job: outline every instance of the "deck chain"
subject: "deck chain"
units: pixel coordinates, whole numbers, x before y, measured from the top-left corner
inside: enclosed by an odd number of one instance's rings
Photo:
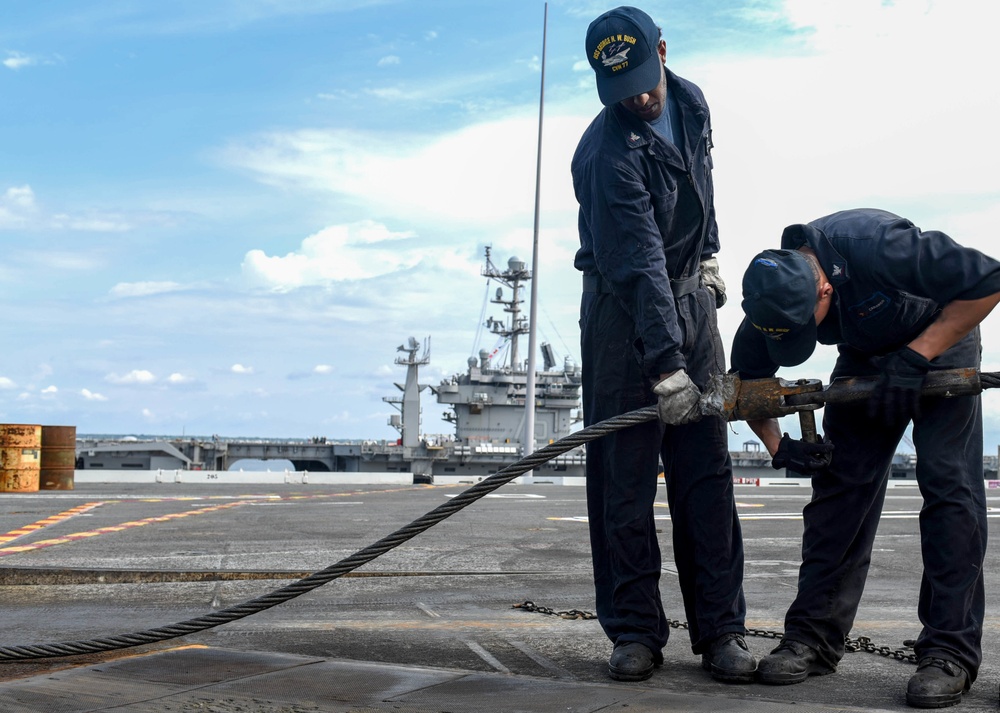
[[[917,656],[912,650],[913,640],[904,641],[904,648],[894,649],[888,646],[878,646],[872,643],[870,637],[861,636],[854,638],[845,635],[845,652],[851,653],[861,651],[916,664]],[[529,600],[519,604],[513,604],[511,608],[572,620],[582,619],[586,620],[598,618],[595,613],[584,610],[574,609],[559,611],[550,607],[540,606]],[[745,627],[745,635],[762,638],[782,639],[785,634],[781,631]],[[671,628],[680,629],[689,629],[688,622],[674,620],[668,618],[667,623]]]
[[[888,646],[878,646],[872,643],[869,637],[861,636],[854,639],[846,635],[845,640],[845,652],[852,652],[863,651],[885,657],[916,664],[918,661],[916,653],[912,651],[912,640],[904,641],[904,648],[900,649],[893,649]],[[907,649],[911,649],[908,653]]]
[[[519,608],[529,612],[553,616],[557,616],[564,619],[574,620],[579,619],[597,619],[596,613],[575,609],[561,611],[557,611],[549,607],[535,605],[533,601],[527,600],[520,604],[514,604],[511,608]]]

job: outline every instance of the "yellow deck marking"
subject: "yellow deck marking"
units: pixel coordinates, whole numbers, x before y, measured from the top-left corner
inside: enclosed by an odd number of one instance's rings
[[[264,502],[290,501],[310,499],[337,498],[397,492],[436,487],[431,485],[426,485],[419,488],[408,487],[388,489],[379,491],[356,491],[341,493],[326,493],[279,495],[248,495],[238,496],[244,499],[202,508],[126,522],[115,526],[108,526],[18,546],[0,547],[0,557],[43,548],[89,538],[104,534],[115,533],[127,529],[180,518],[213,512],[233,507]],[[88,503],[0,535],[0,544],[6,543],[105,504],[128,500],[114,500]],[[228,496],[200,496],[182,497],[140,498],[132,502],[164,502],[220,499]]]
[[[104,534],[119,532],[125,529],[142,526],[174,519],[203,514],[253,503],[257,501],[243,500],[191,510],[122,523],[116,526],[108,526],[89,531],[70,534],[62,537],[40,541],[21,546],[13,546],[0,548],[0,557],[71,542]]]
[[[105,502],[93,502],[84,504],[50,517],[37,521],[34,523],[8,532],[0,536],[0,544],[4,544],[53,524],[60,522],[105,504]]]

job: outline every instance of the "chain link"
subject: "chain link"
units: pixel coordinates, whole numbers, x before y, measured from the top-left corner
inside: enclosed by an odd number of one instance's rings
[[[746,627],[746,635],[763,638],[780,639],[783,637],[783,632],[771,630],[751,628],[752,627]]]
[[[872,643],[869,637],[861,636],[854,638],[845,635],[845,652],[849,653],[862,651],[898,660],[917,664],[917,655],[912,650],[914,640],[907,640],[903,642],[904,648],[894,649],[888,646],[878,646]],[[597,619],[596,614],[585,610],[573,609],[562,611],[557,611],[549,607],[540,606],[529,600],[519,604],[514,604],[511,608],[572,620],[579,619]],[[783,632],[774,630],[752,628],[748,627],[745,631],[747,636],[775,639],[783,639]],[[680,629],[689,629],[688,622],[667,619],[667,623],[671,628]]]
[[[596,613],[575,609],[563,611],[557,611],[549,607],[535,605],[532,601],[528,600],[520,604],[515,604],[511,607],[523,609],[528,612],[538,613],[572,620],[579,619],[597,619]]]
[[[915,652],[907,652],[907,649],[912,649],[913,643],[912,639],[903,641],[904,648],[898,649],[893,649],[888,646],[878,646],[872,643],[869,637],[861,636],[854,639],[846,635],[845,640],[845,651],[850,652],[864,651],[885,657],[917,664],[917,656]]]

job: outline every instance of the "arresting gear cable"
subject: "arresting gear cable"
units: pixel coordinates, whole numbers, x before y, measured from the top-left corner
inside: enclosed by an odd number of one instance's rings
[[[340,561],[286,586],[259,597],[222,610],[170,625],[138,632],[80,641],[0,647],[0,661],[8,661],[77,655],[121,649],[154,643],[199,632],[258,613],[309,592],[340,577],[390,551],[516,478],[559,455],[607,434],[656,419],[657,406],[649,406],[605,420],[564,437],[505,467],[407,525]]]
[[[655,404],[613,417],[570,434],[507,466],[405,526],[342,560],[284,587],[232,607],[174,624],[133,633],[80,641],[0,647],[0,662],[77,655],[115,650],[154,643],[195,633],[238,620],[276,606],[320,587],[364,565],[404,543],[518,477],[555,457],[610,433],[657,419],[658,415]],[[864,650],[900,658],[897,652],[883,653],[888,647],[874,647],[866,637],[848,641],[848,650]],[[978,373],[981,389],[1000,387],[1000,373]],[[780,638],[779,633],[748,630],[749,634]]]

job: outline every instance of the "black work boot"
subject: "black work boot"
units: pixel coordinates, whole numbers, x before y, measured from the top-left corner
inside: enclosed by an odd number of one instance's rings
[[[906,699],[909,706],[920,708],[941,708],[958,704],[961,700],[962,695],[968,686],[968,675],[961,666],[953,662],[937,658],[926,657],[918,662],[917,672],[910,678],[907,686]]]
[[[654,667],[657,663],[653,652],[643,644],[636,642],[626,642],[615,646],[609,661],[608,669],[610,678],[620,681],[640,681],[648,679],[652,674]]]
[[[773,685],[784,685],[802,682],[810,675],[825,675],[833,673],[836,669],[820,661],[818,651],[803,643],[792,640],[783,640],[771,653],[760,660],[757,669],[757,680],[762,683]]]
[[[741,683],[749,683],[753,681],[757,665],[755,657],[750,653],[743,636],[737,633],[727,633],[713,641],[708,652],[702,654],[702,667],[710,672],[713,679],[726,682]]]

